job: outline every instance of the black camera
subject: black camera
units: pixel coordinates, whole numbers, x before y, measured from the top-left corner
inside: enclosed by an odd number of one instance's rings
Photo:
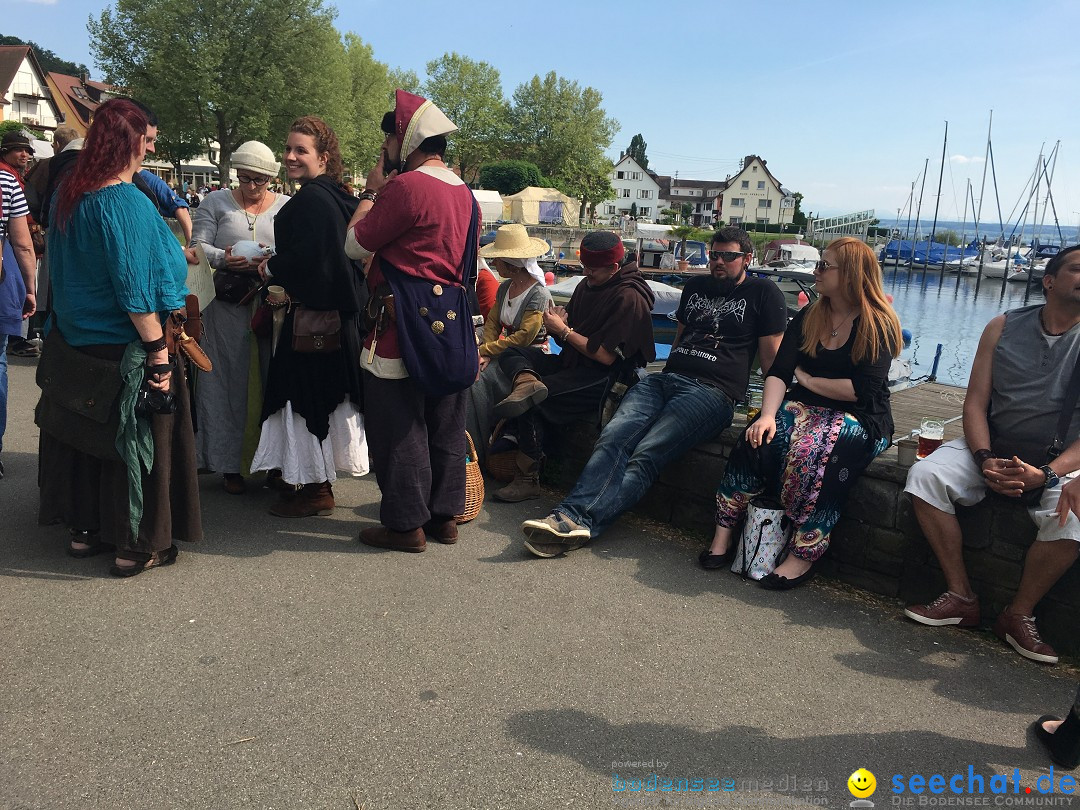
[[[155,413],[167,414],[175,412],[177,407],[175,395],[167,391],[158,390],[150,387],[149,376],[159,371],[163,372],[172,368],[167,365],[151,367],[146,370],[146,376],[136,397],[134,409],[137,416],[148,417]]]

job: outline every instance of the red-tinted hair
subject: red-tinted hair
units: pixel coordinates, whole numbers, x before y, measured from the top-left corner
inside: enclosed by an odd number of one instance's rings
[[[147,115],[129,100],[118,98],[107,101],[98,107],[73,170],[60,186],[56,220],[58,226],[62,231],[84,193],[98,188],[129,166],[133,157],[139,154],[142,147],[141,139],[146,133],[148,125]]]

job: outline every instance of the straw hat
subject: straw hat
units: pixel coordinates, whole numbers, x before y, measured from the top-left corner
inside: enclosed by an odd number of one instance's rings
[[[519,224],[502,225],[497,230],[494,242],[480,249],[478,254],[485,259],[498,258],[511,258],[516,259],[537,258],[547,253],[551,249],[544,239],[530,237],[525,227]]]

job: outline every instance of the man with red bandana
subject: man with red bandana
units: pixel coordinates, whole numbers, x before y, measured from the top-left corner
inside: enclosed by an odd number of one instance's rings
[[[550,355],[535,347],[511,347],[497,357],[499,373],[514,385],[508,396],[496,405],[495,416],[516,419],[511,431],[518,439],[517,472],[512,483],[492,494],[500,501],[516,502],[540,496],[538,476],[546,424],[563,424],[584,419],[595,419],[615,365],[641,367],[655,358],[651,316],[654,295],[634,262],[623,265],[624,247],[618,235],[610,231],[593,231],[582,239],[579,252],[585,278],[576,288],[566,308],[554,307],[544,314],[544,325],[562,348],[560,355]]]
[[[365,423],[374,468],[382,494],[379,526],[361,530],[360,541],[371,546],[418,553],[426,549],[426,537],[448,544],[458,540],[455,516],[465,510],[465,407],[467,386],[475,376],[478,360],[474,341],[466,351],[452,351],[449,343],[438,359],[463,379],[472,375],[459,390],[432,396],[430,383],[405,365],[400,337],[417,334],[402,327],[405,319],[428,330],[428,350],[440,351],[439,338],[449,339],[469,313],[444,306],[434,321],[428,307],[405,306],[387,283],[399,274],[426,282],[432,309],[447,301],[460,301],[463,287],[471,281],[463,267],[475,268],[479,223],[471,190],[443,163],[447,135],[458,128],[430,101],[398,89],[394,111],[385,114],[382,125],[385,138],[380,158],[369,174],[347,234],[346,253],[352,258],[368,260],[369,312],[374,323],[362,353],[365,393]]]

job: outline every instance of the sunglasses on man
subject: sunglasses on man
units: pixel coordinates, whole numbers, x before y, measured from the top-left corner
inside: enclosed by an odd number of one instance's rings
[[[738,251],[721,251],[709,250],[709,258],[714,261],[721,261],[728,263],[735,261],[738,258],[748,254]]]

